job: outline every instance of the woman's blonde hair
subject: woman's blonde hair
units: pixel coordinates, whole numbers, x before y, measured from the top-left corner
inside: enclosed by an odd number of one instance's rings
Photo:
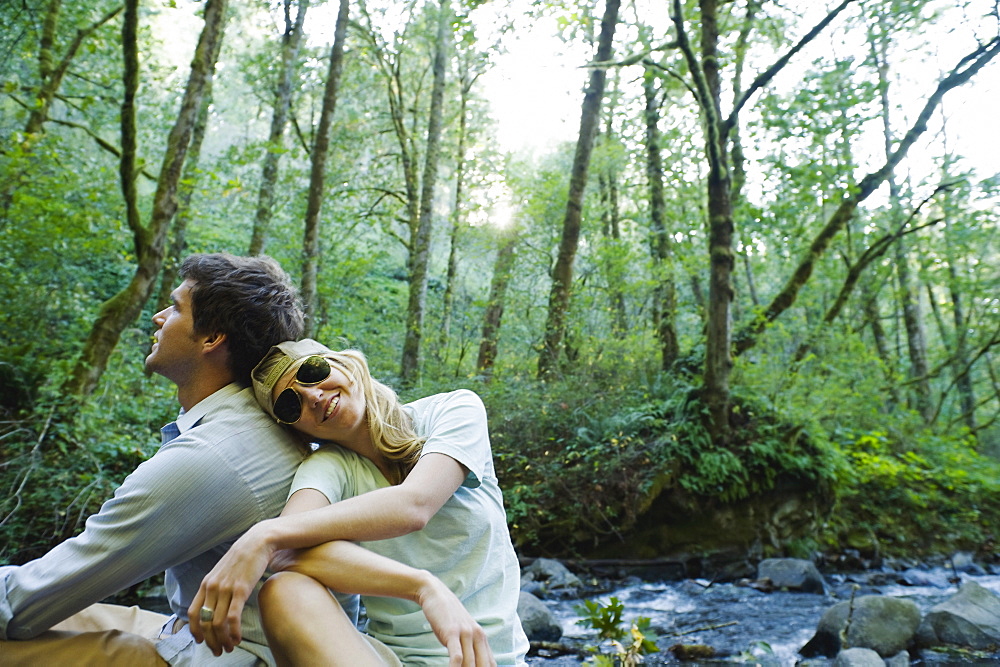
[[[425,439],[415,433],[410,416],[404,411],[397,395],[393,389],[372,377],[365,355],[360,351],[351,349],[334,351],[316,344],[313,349],[299,358],[290,360],[287,352],[277,347],[254,369],[254,382],[264,384],[258,394],[258,401],[267,400],[261,404],[273,416],[270,393],[275,383],[263,380],[270,377],[277,381],[274,371],[281,367],[280,377],[297,368],[298,363],[307,356],[317,355],[325,357],[337,365],[345,374],[353,385],[361,387],[366,403],[366,420],[373,447],[385,458],[389,468],[388,481],[394,485],[400,484],[419,459]]]

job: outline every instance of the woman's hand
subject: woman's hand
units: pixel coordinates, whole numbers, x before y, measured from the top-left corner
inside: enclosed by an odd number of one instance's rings
[[[246,602],[266,570],[272,554],[263,537],[262,524],[258,524],[241,536],[204,579],[188,610],[190,629],[197,643],[205,642],[216,657],[224,652],[231,652],[241,641],[241,615]],[[213,609],[212,621],[201,621],[202,608]]]
[[[436,577],[428,575],[426,583],[421,586],[417,601],[421,607],[439,641],[449,650],[449,667],[493,667],[497,664],[490,647],[484,630],[472,617],[456,595]]]

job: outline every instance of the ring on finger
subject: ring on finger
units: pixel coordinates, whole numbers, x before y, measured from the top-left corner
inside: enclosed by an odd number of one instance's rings
[[[204,606],[200,608],[199,619],[202,622],[207,623],[212,621],[214,617],[214,609]]]

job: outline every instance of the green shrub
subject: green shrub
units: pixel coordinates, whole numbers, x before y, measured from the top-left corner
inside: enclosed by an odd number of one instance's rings
[[[913,434],[904,441],[885,430],[857,431],[842,428],[836,432],[836,442],[850,463],[850,475],[840,486],[838,509],[831,523],[828,539],[834,543],[847,546],[863,546],[851,542],[859,533],[874,536],[876,548],[886,555],[913,555],[917,553],[939,553],[958,549],[975,550],[995,537],[996,526],[1000,524],[1000,462],[977,453],[975,440],[967,435],[943,436],[925,429]]]

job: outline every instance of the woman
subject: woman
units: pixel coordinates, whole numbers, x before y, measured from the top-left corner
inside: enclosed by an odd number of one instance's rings
[[[402,406],[392,390],[371,377],[364,356],[355,351],[335,352],[309,339],[277,345],[252,373],[257,402],[277,421],[288,424],[320,447],[300,466],[282,516],[259,523],[242,536],[205,579],[189,610],[192,633],[216,652],[230,651],[240,641],[240,610],[268,566],[280,573],[269,578],[259,594],[265,628],[277,661],[296,664],[306,657],[319,664],[449,664],[515,664],[523,664],[528,644],[515,611],[519,593],[519,572],[492,463],[485,411],[477,395],[465,390],[431,396]],[[355,630],[350,618],[327,589],[362,595],[369,621],[367,637]]]

